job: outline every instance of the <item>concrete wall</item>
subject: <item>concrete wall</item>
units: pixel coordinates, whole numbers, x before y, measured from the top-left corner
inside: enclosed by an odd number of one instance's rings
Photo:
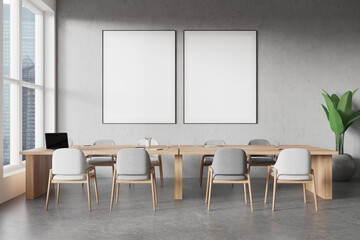
[[[119,144],[134,144],[140,137],[151,136],[163,144],[200,144],[210,138],[222,138],[229,144],[247,144],[251,138],[267,138],[274,144],[305,144],[334,149],[334,137],[320,104],[324,102],[321,93],[321,88],[331,92],[340,93],[360,87],[360,1],[308,0],[299,1],[279,0],[264,1],[256,0],[237,1],[209,0],[84,0],[57,0],[58,80],[58,130],[68,132],[74,144],[88,144],[99,138],[112,138]],[[184,125],[182,121],[183,111],[183,68],[182,59],[183,29],[258,29],[258,124],[220,124]],[[177,29],[177,125],[163,124],[158,125],[144,124],[102,124],[102,33],[103,29],[108,30],[136,29],[141,30]],[[352,126],[346,135],[345,150],[355,157],[359,166],[355,177],[360,177],[360,121]],[[184,158],[184,177],[197,177],[199,169],[199,156],[189,156]],[[164,177],[173,177],[173,159],[169,157],[164,160]],[[253,171],[255,177],[265,177],[264,169],[259,168]],[[354,99],[356,109],[360,109],[360,92]],[[100,173],[110,175],[110,169],[101,169]]]

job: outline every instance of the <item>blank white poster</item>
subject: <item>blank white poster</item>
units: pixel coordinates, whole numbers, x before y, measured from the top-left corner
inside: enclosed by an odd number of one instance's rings
[[[175,31],[103,31],[103,123],[175,123],[175,56]]]
[[[256,87],[257,81],[257,40],[256,31],[184,31],[184,123],[256,123],[257,105]]]

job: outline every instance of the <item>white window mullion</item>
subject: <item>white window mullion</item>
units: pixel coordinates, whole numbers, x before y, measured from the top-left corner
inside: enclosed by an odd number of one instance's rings
[[[21,0],[11,0],[10,5],[10,70],[10,77],[13,79],[18,80],[18,84],[11,84],[10,91],[10,165],[17,165],[21,163],[21,157],[19,156],[19,152],[21,144],[21,133],[22,135],[21,126],[21,86],[21,9],[22,5]]]
[[[41,89],[45,88],[41,85],[30,83],[23,81],[22,84],[23,87],[25,87],[37,89]]]
[[[35,64],[35,80],[36,78],[35,84],[43,86],[44,66],[43,60],[44,58],[44,53],[43,49],[44,45],[44,29],[43,12],[36,14],[35,19]],[[44,145],[43,139],[44,139],[44,98],[44,93],[43,88],[37,88],[35,95],[36,114],[35,129],[35,146],[40,147]]]
[[[22,0],[17,0],[18,6],[17,4],[18,12],[18,27],[19,31],[18,40],[18,56],[19,58],[18,71],[20,83],[19,90],[19,122],[18,127],[19,125],[19,130],[18,137],[19,135],[18,143],[19,149],[23,150],[22,149],[22,89],[23,91],[22,84]],[[19,166],[22,162],[22,155],[18,154],[18,158],[17,158]]]

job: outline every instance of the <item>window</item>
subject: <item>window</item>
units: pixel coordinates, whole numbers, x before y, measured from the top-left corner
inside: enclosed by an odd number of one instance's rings
[[[3,87],[3,115],[4,119],[3,124],[3,152],[4,166],[11,168],[22,166],[22,160],[19,154],[19,150],[25,150],[37,147],[43,146],[43,136],[44,128],[43,119],[44,103],[43,68],[43,13],[34,5],[24,0],[3,0],[3,72],[4,76]]]

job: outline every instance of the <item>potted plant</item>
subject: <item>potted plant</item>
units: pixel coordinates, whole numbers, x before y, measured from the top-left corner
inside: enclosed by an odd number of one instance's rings
[[[352,92],[350,91],[345,92],[341,97],[335,94],[329,95],[324,89],[322,94],[324,98],[326,103],[326,108],[322,103],[322,106],[325,112],[331,128],[335,135],[336,150],[339,152],[339,155],[333,155],[333,179],[336,181],[343,181],[348,180],[352,177],[355,172],[356,167],[355,162],[352,157],[348,154],[344,154],[344,136],[346,131],[356,120],[360,118],[360,111],[353,112],[352,107],[352,98],[358,89]]]

